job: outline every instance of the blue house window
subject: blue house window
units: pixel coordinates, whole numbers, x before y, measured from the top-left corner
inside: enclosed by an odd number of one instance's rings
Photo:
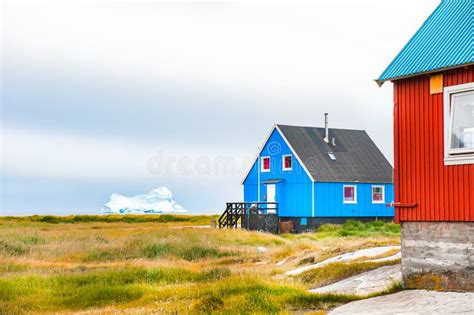
[[[379,203],[383,204],[385,201],[385,187],[381,185],[375,185],[373,186],[372,187],[372,203],[376,204]]]
[[[282,170],[284,171],[288,171],[292,170],[292,156],[290,155],[283,155],[282,158]]]
[[[352,204],[356,204],[357,202],[357,186],[353,185],[344,185],[343,188],[343,203]]]
[[[266,156],[261,158],[261,171],[264,172],[270,172],[271,165],[270,161],[270,157]]]

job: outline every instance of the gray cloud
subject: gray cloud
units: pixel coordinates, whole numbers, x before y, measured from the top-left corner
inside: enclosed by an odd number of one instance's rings
[[[379,89],[373,81],[437,4],[435,0],[419,2],[362,0],[358,1],[318,1],[314,3],[253,4],[177,5],[155,3],[141,4],[10,4],[4,6],[2,38],[2,142],[7,144],[2,147],[2,208],[9,213],[47,211],[93,211],[100,208],[112,192],[134,195],[160,185],[167,185],[180,197],[179,202],[189,209],[218,211],[224,201],[241,199],[240,173],[224,176],[184,176],[174,173],[158,176],[146,174],[146,159],[159,150],[176,157],[201,157],[234,156],[241,160],[254,154],[273,123],[321,126],[324,112],[330,112],[330,127],[365,129],[391,162],[392,158],[392,104],[390,83]],[[58,138],[66,149],[53,148]],[[69,163],[78,169],[66,170]],[[106,163],[112,157],[118,163]]]

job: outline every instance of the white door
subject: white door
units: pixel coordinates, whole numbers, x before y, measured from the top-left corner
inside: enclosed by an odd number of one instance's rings
[[[266,197],[266,201],[269,202],[275,202],[276,200],[276,185],[274,184],[268,184],[267,186]],[[268,212],[266,213],[276,213],[275,209],[270,209],[266,211]],[[272,206],[271,204],[270,208],[274,208],[273,204]]]

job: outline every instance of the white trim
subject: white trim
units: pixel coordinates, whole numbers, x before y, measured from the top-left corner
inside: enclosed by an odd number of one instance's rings
[[[258,195],[257,201],[260,202],[260,198],[261,190],[260,185],[261,187],[260,170],[260,159],[258,156],[257,161],[257,169],[258,185],[257,189]]]
[[[258,161],[260,154],[265,146],[274,130],[277,129],[280,134],[290,149],[292,153],[296,158],[302,167],[305,171],[312,182],[315,182],[315,180],[302,161],[288,141],[282,132],[278,127],[275,123],[267,135],[262,145],[259,149],[253,161],[249,166],[241,182],[242,186],[243,185],[255,163],[256,162]]]
[[[357,204],[357,185],[343,185],[343,203],[346,204]],[[346,201],[345,198],[344,194],[346,186],[347,187],[353,187],[354,189],[354,201]]]
[[[452,118],[451,95],[454,94],[466,92],[474,92],[474,82],[469,83],[446,87],[444,89],[444,102],[443,106],[444,118],[444,164],[447,165],[474,164],[474,149],[451,149],[450,147],[452,132]]]
[[[305,165],[295,151],[286,138],[283,133],[279,128],[278,125],[275,125],[275,127],[279,132],[282,137],[292,152],[294,156],[295,156],[302,167],[305,171],[312,182],[315,182],[315,179],[308,170]]]
[[[385,186],[383,185],[372,185],[371,188],[371,194],[372,204],[384,204],[385,202]],[[380,201],[375,201],[373,198],[373,189],[376,188],[382,188],[382,200]]]
[[[314,200],[315,202],[314,189],[315,183],[313,182],[311,183],[312,187],[312,217],[316,216],[315,215],[315,205]]]
[[[263,173],[270,172],[271,170],[271,157],[269,156],[261,156],[260,158],[261,164],[260,162],[261,168],[261,172]],[[264,168],[264,160],[267,159],[268,159],[269,163],[269,168],[267,169]]]
[[[293,162],[293,156],[290,154],[285,154],[287,155],[282,155],[282,171],[290,171],[292,170]],[[288,168],[285,167],[285,159],[286,157],[290,157],[291,159],[291,166]]]
[[[260,154],[268,141],[271,135],[276,127],[276,124],[274,124],[271,129],[269,133],[267,135],[264,141],[261,146],[260,146],[256,155],[252,162],[247,169],[247,170],[241,182],[242,186],[250,173],[254,165],[259,159]],[[258,168],[259,170],[259,165]],[[259,172],[260,174],[260,169]]]
[[[454,157],[444,158],[444,164],[447,165],[455,165],[470,164],[474,164],[474,158],[473,154],[468,156]]]

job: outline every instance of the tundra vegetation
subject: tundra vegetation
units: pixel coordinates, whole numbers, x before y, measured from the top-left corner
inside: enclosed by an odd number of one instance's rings
[[[349,222],[343,225],[325,225],[314,232],[295,235],[277,235],[241,230],[201,228],[209,223],[213,216],[137,215],[130,216],[108,215],[104,216],[66,216],[0,217],[0,313],[65,313],[84,311],[103,314],[126,310],[133,313],[279,313],[322,313],[335,306],[362,298],[355,296],[307,293],[307,289],[326,284],[393,262],[381,263],[366,263],[359,261],[352,263],[335,263],[294,276],[286,276],[285,271],[304,265],[311,264],[347,252],[369,247],[399,244],[399,226],[392,223],[375,222],[367,223]],[[399,289],[396,285],[391,291]]]

